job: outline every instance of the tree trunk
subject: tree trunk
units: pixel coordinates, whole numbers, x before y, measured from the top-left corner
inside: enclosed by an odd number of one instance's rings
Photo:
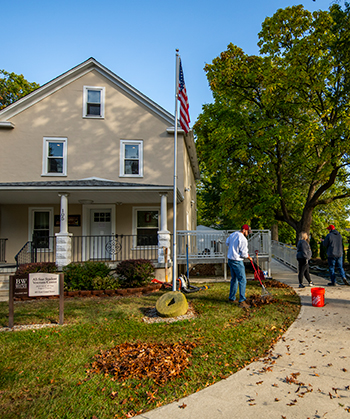
[[[273,224],[271,227],[271,239],[275,241],[278,241],[278,224]]]

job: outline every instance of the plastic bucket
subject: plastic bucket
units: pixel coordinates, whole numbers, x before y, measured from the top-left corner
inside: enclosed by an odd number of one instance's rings
[[[325,289],[320,287],[315,287],[317,288],[311,288],[312,304],[312,306],[317,307],[323,307],[324,305],[324,299]]]

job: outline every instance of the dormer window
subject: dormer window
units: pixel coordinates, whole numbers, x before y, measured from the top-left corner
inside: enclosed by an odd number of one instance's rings
[[[84,86],[83,103],[83,118],[104,118],[104,111],[105,87],[98,87]]]

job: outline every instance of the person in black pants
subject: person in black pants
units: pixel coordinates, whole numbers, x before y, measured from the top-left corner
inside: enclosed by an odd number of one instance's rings
[[[308,236],[306,232],[300,232],[300,239],[297,244],[297,252],[298,268],[298,272],[299,288],[306,288],[303,284],[303,278],[305,277],[308,282],[308,286],[314,286],[310,277],[309,270],[309,263],[308,263],[311,258],[312,254],[310,246],[308,242]]]

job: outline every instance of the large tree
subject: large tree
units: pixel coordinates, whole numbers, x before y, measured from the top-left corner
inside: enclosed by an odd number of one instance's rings
[[[300,231],[310,232],[313,214],[319,213],[320,208],[350,196],[348,183],[350,158],[350,7],[346,2],[344,11],[339,5],[332,5],[328,11],[308,12],[301,5],[278,10],[274,15],[263,22],[259,38],[260,56],[249,56],[238,47],[232,44],[205,68],[215,103],[205,105],[194,127],[197,135],[197,148],[206,184],[203,189],[217,185],[220,192],[220,206],[225,215],[234,214],[237,220],[256,219],[271,224],[277,221],[283,221],[293,228],[297,236]]]
[[[29,82],[25,79],[23,75],[18,75],[12,72],[10,73],[4,70],[0,70],[0,110],[39,87],[39,84],[33,82]]]

